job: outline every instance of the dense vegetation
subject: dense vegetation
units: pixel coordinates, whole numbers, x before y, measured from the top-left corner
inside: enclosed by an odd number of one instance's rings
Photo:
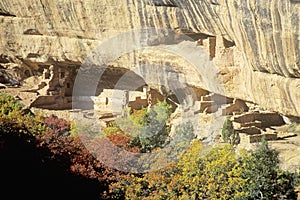
[[[116,198],[137,199],[233,199],[296,199],[296,194],[294,189],[299,179],[299,175],[280,170],[278,164],[278,154],[274,151],[269,149],[265,142],[261,144],[257,151],[251,152],[242,151],[237,154],[232,146],[229,144],[225,146],[214,147],[209,150],[202,145],[200,141],[196,140],[192,144],[188,150],[183,154],[179,160],[166,168],[158,171],[150,172],[144,175],[133,175],[113,185],[111,189]]]
[[[104,130],[107,136],[109,136],[115,132],[130,138],[129,142],[131,147],[139,147],[142,153],[149,152],[165,145],[168,143],[169,135],[169,128],[167,122],[170,116],[172,107],[165,102],[167,101],[163,101],[157,103],[153,108],[149,110],[145,108],[138,110],[129,111],[129,116],[125,118],[119,118],[107,128]]]
[[[0,95],[1,110],[0,115],[0,141],[2,145],[0,149],[2,156],[6,151],[11,141],[22,141],[30,146],[30,151],[38,151],[34,155],[43,162],[45,166],[55,165],[57,169],[63,169],[64,173],[75,174],[83,183],[89,180],[92,184],[86,184],[81,190],[72,184],[74,196],[71,192],[66,193],[74,198],[80,193],[86,195],[86,199],[197,199],[247,199],[251,200],[262,199],[296,199],[295,187],[299,184],[299,174],[282,171],[279,167],[278,153],[268,147],[267,141],[263,141],[255,151],[238,151],[230,144],[212,147],[203,145],[200,140],[194,140],[186,151],[180,155],[179,160],[161,169],[142,174],[133,174],[121,172],[107,167],[93,157],[84,147],[79,138],[75,127],[67,121],[53,116],[45,117],[33,115],[29,110],[24,110],[17,100],[7,95]],[[160,102],[158,106],[151,110],[145,109],[133,112],[128,120],[116,122],[104,131],[106,136],[117,146],[131,152],[144,152],[155,151],[171,141],[168,135],[168,126],[165,122],[170,116],[170,107],[164,102]],[[191,128],[188,124],[177,131],[180,137],[190,137]],[[35,188],[25,187],[28,193],[33,193],[37,190],[45,190],[45,187],[37,187],[40,183],[36,183]],[[52,189],[61,191],[62,184],[58,183],[62,180],[58,178]],[[26,174],[22,169],[22,164],[12,169]],[[104,142],[102,137],[95,137],[98,143]],[[89,196],[84,190],[94,194]],[[15,150],[22,146],[13,146]],[[231,135],[224,132],[224,137]],[[19,182],[16,176],[15,185]],[[230,124],[224,124],[230,129]],[[138,129],[129,129],[136,126]],[[7,173],[16,173],[11,170]],[[7,160],[0,162],[6,164]],[[229,142],[234,141],[229,137]],[[71,185],[71,181],[65,183]]]
[[[90,154],[80,140],[79,137],[72,133],[72,125],[67,121],[53,116],[45,117],[32,114],[30,110],[22,109],[22,105],[9,95],[0,95],[1,108],[0,117],[0,140],[1,180],[2,184],[1,195],[9,197],[11,199],[82,199],[104,199],[108,198],[107,193],[109,184],[115,181],[117,177],[121,177],[125,174],[112,169],[107,168]]]

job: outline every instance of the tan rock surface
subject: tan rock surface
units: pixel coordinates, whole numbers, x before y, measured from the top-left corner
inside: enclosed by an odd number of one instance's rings
[[[100,42],[110,38],[124,31],[144,27],[168,28],[179,32],[186,33],[197,39],[201,38],[204,34],[224,37],[229,45],[222,46],[216,41],[214,60],[220,70],[220,76],[225,85],[226,96],[235,97],[254,102],[267,109],[281,112],[287,115],[300,116],[300,6],[299,2],[289,0],[285,1],[272,0],[268,1],[248,0],[250,1],[236,0],[169,1],[163,0],[100,0],[96,1],[88,0],[34,0],[30,1],[8,0],[0,0],[0,63],[16,63],[22,68],[28,67],[35,69],[42,64],[80,65],[86,57]],[[186,77],[190,77],[189,71],[184,70]],[[221,92],[217,87],[215,92]],[[188,79],[195,85],[195,81]]]

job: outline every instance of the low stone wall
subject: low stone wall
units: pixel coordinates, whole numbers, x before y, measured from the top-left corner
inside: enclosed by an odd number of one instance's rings
[[[40,114],[44,116],[48,116],[53,115],[57,116],[58,118],[62,118],[68,120],[69,120],[73,119],[73,115],[71,111],[70,113],[70,110],[51,110],[36,108],[31,108],[31,111],[35,114]]]
[[[277,140],[277,134],[275,133],[266,133],[262,134],[250,135],[246,133],[241,133],[239,134],[240,140],[240,144],[245,144],[261,142],[263,138],[264,137],[265,137],[267,141],[276,140]]]
[[[285,123],[282,117],[277,113],[266,113],[256,112],[252,112],[250,113],[246,113],[239,116],[235,116],[233,117],[233,121],[236,122],[243,124],[250,123],[250,122],[259,121],[261,122],[261,126],[262,128],[266,127],[275,126],[280,126],[285,124]]]
[[[72,103],[70,97],[62,97],[58,95],[54,95],[52,96],[38,96],[37,99],[29,106],[33,107],[45,109],[58,110],[71,109],[72,107]]]
[[[265,133],[267,134],[253,135],[249,136],[250,142],[251,143],[261,142],[263,138],[264,136],[266,140],[269,141],[273,140],[277,140],[277,135],[276,133],[270,134],[272,133]]]

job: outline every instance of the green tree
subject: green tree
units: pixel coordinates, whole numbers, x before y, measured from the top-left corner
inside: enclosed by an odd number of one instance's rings
[[[294,185],[294,178],[293,174],[288,172],[284,172],[280,170],[279,165],[278,152],[269,148],[268,144],[265,138],[263,138],[262,143],[259,145],[257,150],[252,152],[250,156],[246,157],[244,161],[244,165],[242,173],[242,177],[247,180],[247,184],[244,190],[249,194],[242,199],[249,199],[253,200],[260,199],[281,199],[284,197],[291,199],[295,198]]]
[[[222,139],[226,142],[231,143],[229,144],[234,144],[238,143],[238,136],[234,129],[232,121],[230,120],[230,116],[227,116],[224,122],[222,130]]]
[[[167,140],[169,136],[169,128],[166,123],[170,116],[172,107],[165,101],[161,101],[163,102],[159,102],[152,108],[150,110],[144,117],[144,128],[143,128],[138,136],[139,143],[141,147],[144,152],[150,151],[156,148],[163,146]]]

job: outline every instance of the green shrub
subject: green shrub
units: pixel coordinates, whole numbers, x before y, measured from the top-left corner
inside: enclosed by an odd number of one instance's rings
[[[247,199],[294,199],[295,197],[294,186],[295,188],[294,182],[296,177],[291,173],[287,171],[282,171],[279,167],[279,163],[278,152],[269,148],[267,142],[264,137],[262,141],[257,150],[252,152],[249,156],[245,158],[244,163],[244,167],[241,175],[243,178],[248,180],[246,187],[242,188],[249,194],[244,198]]]
[[[105,129],[104,133],[118,132],[119,133],[121,132],[127,135],[131,135],[132,140],[130,141],[131,147],[138,147],[142,149],[142,152],[147,152],[159,147],[165,144],[169,136],[169,128],[167,125],[167,121],[171,114],[172,106],[168,104],[165,100],[161,102],[159,102],[150,109],[144,108],[140,110],[134,110],[128,117],[124,118],[117,118],[115,122],[112,126]]]
[[[0,109],[1,107],[0,114],[3,115],[7,115],[9,116],[18,111],[22,111],[21,110],[23,106],[19,103],[19,101],[15,99],[15,98],[10,95],[6,94],[0,94]]]
[[[158,102],[156,105],[151,108],[149,112],[144,115],[142,119],[138,120],[138,121],[142,122],[141,124],[143,127],[140,131],[138,135],[133,139],[133,144],[135,145],[139,145],[141,148],[143,152],[147,152],[159,147],[163,146],[166,142],[169,136],[169,132],[170,132],[169,128],[166,123],[170,116],[172,107],[165,101],[161,101],[163,102]]]
[[[26,110],[22,110],[22,106],[19,101],[10,95],[6,94],[1,94],[0,97],[0,127],[2,132],[5,133],[9,133],[26,134],[35,135],[42,134],[44,133],[46,129],[46,125],[44,124],[43,117],[39,115],[33,115],[30,111]]]

